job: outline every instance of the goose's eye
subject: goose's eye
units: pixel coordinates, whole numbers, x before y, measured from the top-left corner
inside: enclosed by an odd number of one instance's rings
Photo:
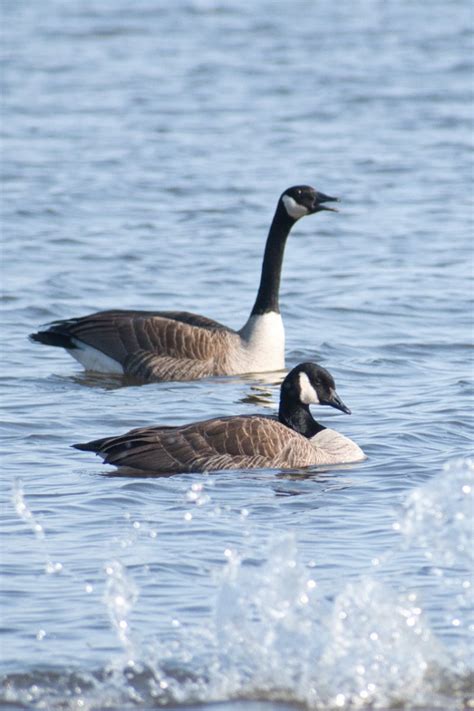
[[[301,189],[299,189],[296,191],[298,196],[301,196],[302,194],[302,193]]]

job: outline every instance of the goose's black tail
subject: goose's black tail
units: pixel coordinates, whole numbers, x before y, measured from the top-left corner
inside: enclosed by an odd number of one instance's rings
[[[67,349],[74,349],[77,347],[73,342],[71,338],[68,334],[63,332],[57,327],[52,326],[47,330],[34,333],[29,335],[30,341],[38,342],[50,346],[61,347]]]
[[[97,440],[83,443],[77,443],[70,445],[74,448],[83,451],[87,451],[98,452],[101,448],[101,446],[105,440],[105,438]]]

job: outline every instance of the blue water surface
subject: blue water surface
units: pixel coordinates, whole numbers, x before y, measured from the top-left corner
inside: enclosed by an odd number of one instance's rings
[[[222,704],[260,711],[269,704],[312,709],[398,708],[472,709],[472,326],[472,108],[472,6],[469,0],[420,2],[401,0],[223,2],[219,0],[80,2],[22,0],[3,4],[2,373],[0,383],[3,411],[1,708],[98,710]],[[300,182],[341,198],[339,214],[324,213],[298,222],[287,244],[280,299],[287,337],[287,367],[313,359],[331,370],[352,417],[313,408],[322,422],[353,438],[369,455],[364,464],[307,472],[241,471],[151,479],[113,478],[97,458],[71,449],[70,444],[148,424],[174,424],[220,415],[275,410],[282,373],[177,383],[129,384],[116,377],[87,374],[64,352],[30,343],[27,335],[46,322],[108,308],[181,309],[202,313],[237,328],[244,323],[255,298],[265,237],[280,192]]]

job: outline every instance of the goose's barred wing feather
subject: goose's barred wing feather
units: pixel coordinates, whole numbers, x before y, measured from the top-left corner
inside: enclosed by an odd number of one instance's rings
[[[217,418],[180,427],[149,427],[133,430],[123,436],[106,438],[81,445],[74,445],[80,449],[96,451],[106,463],[152,473],[163,473],[245,468],[288,468],[308,466],[316,462],[315,452],[308,440],[283,425],[271,417],[249,415],[243,416]]]
[[[49,329],[33,336],[37,340],[53,345],[57,344],[74,349],[74,338],[102,352],[123,365],[127,359],[137,353],[144,352],[172,358],[206,361],[212,358],[221,343],[225,344],[238,337],[234,331],[211,319],[186,312],[171,311],[157,312],[110,310],[75,319],[54,322]]]
[[[175,358],[157,355],[148,351],[139,350],[125,357],[123,364],[124,374],[135,376],[145,380],[160,381],[184,381],[202,378],[216,374],[216,367],[215,359],[201,360],[195,360],[188,358]]]

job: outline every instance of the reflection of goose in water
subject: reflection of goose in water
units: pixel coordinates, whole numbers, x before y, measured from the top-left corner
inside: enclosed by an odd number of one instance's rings
[[[312,363],[302,363],[292,370],[282,383],[278,418],[261,415],[244,415],[216,418],[180,426],[159,426],[138,428],[120,436],[110,437],[75,445],[77,449],[96,452],[109,464],[115,465],[125,473],[152,474],[207,471],[229,469],[274,468],[289,469],[321,464],[334,464],[363,460],[365,456],[360,448],[346,437],[317,423],[312,416],[309,408],[310,404],[328,405],[347,413],[351,413],[336,393],[334,380],[328,371]]]
[[[303,216],[330,209],[323,204],[334,199],[308,186],[295,186],[285,191],[279,199],[266,242],[259,288],[254,306],[248,320],[238,332],[206,317],[186,312],[170,311],[155,312],[115,310],[100,312],[87,316],[54,322],[45,330],[32,334],[31,339],[47,345],[63,347],[88,370],[133,375],[150,381],[189,380],[210,376],[261,372],[284,369],[284,330],[279,308],[279,292],[282,263],[286,241],[292,227]]]
[[[275,373],[274,377],[262,381],[261,377],[257,374],[255,377],[258,383],[252,383],[247,393],[238,399],[237,401],[245,404],[256,405],[268,408],[274,409],[273,393],[272,386],[281,385],[282,380],[282,376],[278,377]]]

